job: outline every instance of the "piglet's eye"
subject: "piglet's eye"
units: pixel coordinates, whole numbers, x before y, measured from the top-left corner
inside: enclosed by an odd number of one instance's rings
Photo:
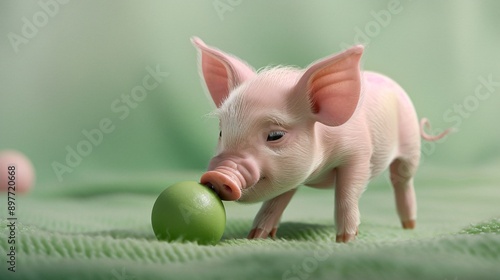
[[[219,136],[220,139],[222,136],[222,131],[220,131]]]
[[[282,138],[286,133],[285,131],[273,131],[269,133],[267,137],[267,141],[273,142],[271,141],[276,141]]]

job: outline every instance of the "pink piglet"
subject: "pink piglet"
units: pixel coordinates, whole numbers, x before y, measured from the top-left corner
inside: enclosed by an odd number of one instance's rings
[[[258,238],[275,237],[281,216],[297,189],[301,185],[335,191],[335,212],[336,242],[347,242],[356,238],[360,221],[358,202],[369,181],[388,168],[395,194],[397,210],[404,229],[415,228],[417,214],[413,178],[419,165],[421,138],[430,141],[438,140],[448,134],[449,129],[437,136],[426,135],[423,128],[429,124],[426,118],[419,122],[413,104],[403,89],[391,79],[377,73],[360,70],[360,59],[364,50],[363,46],[355,46],[345,51],[314,62],[304,70],[290,67],[273,67],[257,72],[244,61],[207,45],[198,38],[193,38],[192,42],[200,52],[200,69],[209,93],[217,108],[215,112],[220,121],[220,134],[216,154],[210,161],[207,171],[200,179],[201,183],[213,188],[222,199],[244,202],[264,202],[255,219],[248,238]]]

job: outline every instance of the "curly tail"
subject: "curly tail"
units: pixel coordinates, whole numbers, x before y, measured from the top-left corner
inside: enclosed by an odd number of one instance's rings
[[[421,136],[424,140],[433,142],[441,139],[454,130],[451,128],[446,129],[445,131],[437,135],[430,135],[425,132],[425,129],[429,130],[431,127],[429,120],[427,118],[423,118],[420,122],[420,132]]]

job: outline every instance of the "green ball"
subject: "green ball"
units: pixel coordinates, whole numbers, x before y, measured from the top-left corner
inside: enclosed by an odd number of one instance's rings
[[[226,215],[224,206],[221,200],[213,190],[194,181],[184,181],[172,185],[163,191],[158,197],[152,209],[151,220],[153,230],[158,240],[174,241],[178,240],[187,241],[194,241],[204,245],[209,244],[216,244],[221,238],[224,232],[226,220]]]

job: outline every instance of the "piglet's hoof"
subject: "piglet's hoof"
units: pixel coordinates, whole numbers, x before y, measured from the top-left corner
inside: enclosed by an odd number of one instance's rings
[[[402,221],[402,227],[405,229],[414,229],[416,226],[416,221],[414,220],[411,220],[407,221]]]
[[[355,235],[353,234],[349,234],[343,233],[345,234],[337,235],[336,238],[336,242],[339,243],[346,243],[351,241],[355,239]]]
[[[247,237],[249,239],[256,239],[260,238],[264,239],[268,237],[270,237],[274,239],[276,236],[277,228],[273,228],[270,232],[264,230],[260,228],[255,228],[251,230]]]
[[[357,229],[355,234],[352,234],[344,233],[336,236],[336,242],[339,243],[346,243],[356,239],[357,234],[358,236],[358,231]]]

